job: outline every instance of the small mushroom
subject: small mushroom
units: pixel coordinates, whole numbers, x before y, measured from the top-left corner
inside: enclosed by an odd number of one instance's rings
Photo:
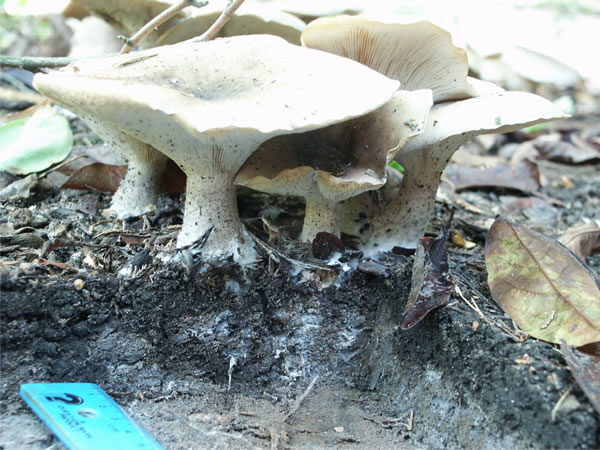
[[[250,3],[244,3],[218,32],[217,37],[260,34],[269,34],[281,37],[293,44],[300,45],[300,36],[305,27],[305,23],[295,16],[279,10]],[[202,8],[195,8],[188,10],[187,17],[163,33],[158,40],[157,45],[163,45],[177,43],[200,35],[214,23],[228,3],[222,0],[215,2],[211,1],[208,5]]]
[[[459,147],[477,135],[489,133],[505,133],[536,124],[569,117],[556,106],[547,100],[534,94],[519,92],[496,92],[469,99],[435,105],[429,115],[426,130],[412,140],[395,155],[395,159],[406,169],[398,196],[371,220],[371,233],[368,249],[379,251],[389,250],[395,246],[407,248],[415,248],[433,214],[435,198],[441,175],[451,157]]]
[[[369,190],[382,188],[386,179],[386,168],[396,151],[401,148],[414,136],[422,132],[432,101],[430,90],[420,90],[414,92],[398,91],[390,101],[380,108],[361,117],[325,128],[304,133],[277,137],[265,142],[246,162],[236,176],[236,184],[272,194],[302,196],[307,201],[301,241],[311,242],[318,232],[324,231],[339,236],[343,214],[343,200]]]
[[[318,19],[308,24],[301,37],[302,44],[307,47],[319,49],[355,60],[391,78],[401,82],[401,88],[405,90],[432,89],[435,103],[451,100],[468,98],[474,96],[474,91],[467,78],[468,68],[467,53],[462,49],[454,46],[450,34],[446,31],[427,21],[407,24],[388,24],[354,16],[338,16],[340,17]]]
[[[34,85],[45,95],[80,114],[94,115],[129,136],[146,143],[175,161],[187,175],[187,191],[183,226],[177,241],[179,247],[191,245],[212,228],[212,232],[203,249],[203,255],[210,260],[232,256],[241,264],[253,261],[256,256],[251,240],[243,229],[237,212],[234,177],[246,159],[265,141],[276,136],[307,131],[331,125],[358,117],[383,105],[395,94],[399,83],[352,61],[325,53],[292,45],[275,36],[255,35],[229,38],[197,43],[188,42],[115,57],[80,60],[64,69],[34,76]]]

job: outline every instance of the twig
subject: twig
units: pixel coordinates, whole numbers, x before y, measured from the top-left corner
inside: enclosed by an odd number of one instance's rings
[[[556,418],[558,411],[567,397],[570,393],[573,387],[574,386],[570,386],[561,396],[553,408],[551,412],[551,418],[552,422],[556,422]]]
[[[503,332],[510,338],[516,342],[523,342],[524,337],[508,327],[502,323],[499,323],[490,319],[486,316],[483,313],[477,304],[473,299],[470,301],[464,296],[461,290],[457,284],[454,288],[456,294],[483,320],[489,324],[497,327]]]
[[[31,57],[27,56],[21,57],[16,57],[4,55],[0,55],[0,66],[5,67],[20,68],[25,70],[34,71],[43,68],[56,68],[65,66],[75,61],[80,58],[60,57]]]
[[[124,36],[118,36],[125,44],[121,49],[120,54],[127,54],[143,39],[155,29],[162,24],[177,15],[180,11],[189,6],[200,7],[205,7],[209,2],[205,0],[180,0],[179,2],[171,6],[155,17],[134,34],[130,39]]]
[[[303,401],[309,394],[312,390],[318,378],[317,374],[312,380],[307,388],[295,401],[287,415],[285,416],[284,421],[285,422],[298,410],[301,405]]]
[[[200,42],[207,41],[213,38],[219,31],[227,22],[233,15],[239,7],[243,4],[244,0],[228,0],[228,4],[219,17],[211,26],[209,29],[200,36],[191,40],[193,42]]]
[[[249,230],[248,230],[255,243],[266,252],[269,257],[277,263],[282,259],[301,268],[328,271],[333,271],[335,270],[331,267],[323,264],[313,263],[292,258],[287,256],[282,252],[270,246],[265,242]]]

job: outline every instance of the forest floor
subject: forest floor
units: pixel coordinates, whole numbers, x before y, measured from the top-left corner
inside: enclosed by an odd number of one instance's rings
[[[0,214],[0,315],[1,332],[0,449],[55,448],[62,446],[19,398],[19,385],[34,382],[97,382],[166,448],[443,448],[592,448],[600,446],[598,415],[576,383],[560,351],[554,345],[526,337],[490,297],[483,251],[486,230],[496,214],[505,212],[502,199],[526,194],[502,188],[472,189],[455,194],[463,203],[476,205],[475,212],[458,206],[452,228],[477,245],[469,250],[449,243],[450,270],[457,287],[448,306],[434,311],[412,329],[403,332],[398,326],[410,288],[412,257],[388,254],[378,265],[360,264],[360,254],[348,253],[347,259],[356,269],[341,273],[334,282],[330,273],[264,257],[255,267],[243,270],[235,266],[213,267],[200,263],[194,267],[162,262],[159,256],[182,221],[180,195],[164,195],[157,210],[143,217],[122,222],[103,217],[111,195],[98,192],[58,188],[65,176],[56,174],[32,181],[22,194],[4,201]],[[545,203],[504,215],[554,238],[583,219],[600,220],[600,166],[597,160],[580,165],[537,161],[543,183],[536,196]],[[251,227],[262,210],[275,207],[301,217],[302,203],[243,190],[239,197],[240,211]],[[449,216],[449,204],[440,201],[429,231],[436,235]],[[586,259],[591,270],[600,273],[600,255]]]

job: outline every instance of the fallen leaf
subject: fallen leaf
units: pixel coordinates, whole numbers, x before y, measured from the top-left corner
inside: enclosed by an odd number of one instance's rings
[[[523,161],[517,164],[503,165],[499,165],[489,168],[475,168],[462,166],[448,165],[445,171],[446,176],[452,183],[456,191],[478,187],[497,187],[514,189],[524,191],[537,191],[540,187],[540,177],[539,170],[536,164],[530,161]]]
[[[512,215],[517,214],[528,219],[531,222],[538,223],[550,223],[554,221],[559,211],[546,201],[537,197],[527,197],[501,196],[500,201],[502,205],[504,213],[508,215]]]
[[[96,190],[102,192],[110,192],[115,193],[127,170],[127,166],[116,166],[99,163],[94,163],[82,168],[69,177],[69,178],[61,187],[61,189]]]
[[[560,243],[541,234],[510,222],[499,216],[490,228],[486,241],[485,256],[488,273],[488,283],[493,298],[523,331],[536,338],[555,343],[562,339],[571,345],[579,346],[600,340],[600,291],[592,275],[578,259]]]
[[[97,190],[98,191],[115,193],[127,171],[127,166],[123,165],[114,165],[97,162],[84,166],[71,175],[67,181],[61,187],[61,189]],[[182,170],[173,162],[169,160],[161,176],[161,192],[170,193],[178,193],[185,192],[186,177]]]
[[[424,237],[420,239],[414,258],[410,295],[400,323],[400,329],[408,330],[423,319],[430,311],[448,303],[453,287],[453,283],[449,273],[446,244],[449,236],[450,223],[452,219],[453,212],[449,221],[437,238]]]
[[[32,188],[38,185],[39,181],[37,174],[31,174],[24,178],[16,180],[1,190],[0,191],[0,201],[20,199],[21,198],[28,198],[30,194]]]
[[[598,413],[600,413],[600,364],[591,357],[583,354],[576,349],[571,349],[564,340],[561,340],[560,345],[563,355],[572,372],[574,377],[581,388],[587,396]]]
[[[0,170],[4,170],[14,174],[28,174],[41,171],[65,159],[71,151],[73,138],[69,123],[66,118],[58,114],[50,106],[46,106],[33,113],[32,117],[15,120],[0,126],[0,147],[2,151],[0,155]]]
[[[564,140],[560,134],[556,133],[554,134],[542,135],[532,141],[533,146],[539,153],[539,159],[544,159],[557,162],[576,164],[593,161],[600,159],[600,152],[590,144],[581,139],[575,138],[575,142]]]
[[[569,228],[563,234],[558,240],[583,260],[592,254],[600,252],[600,228],[597,222],[592,222],[587,224]]]

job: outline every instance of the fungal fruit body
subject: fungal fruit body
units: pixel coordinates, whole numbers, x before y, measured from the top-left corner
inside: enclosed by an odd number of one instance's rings
[[[273,194],[303,196],[306,202],[305,216],[301,240],[311,242],[318,232],[324,231],[340,236],[343,213],[343,200],[369,190],[378,189],[384,185],[386,178],[386,168],[394,153],[413,137],[422,131],[432,102],[431,90],[420,90],[414,92],[398,91],[391,100],[378,109],[363,116],[343,123],[304,133],[277,137],[265,142],[245,163],[236,176],[236,184]]]
[[[203,250],[203,257],[210,259],[220,259],[231,256],[242,265],[257,258],[252,243],[242,226],[237,212],[234,177],[245,160],[265,141],[279,135],[303,132],[331,125],[357,117],[386,103],[398,88],[398,83],[352,61],[332,55],[292,45],[280,38],[262,35],[229,38],[197,43],[182,43],[115,57],[80,60],[64,69],[34,76],[34,84],[38,90],[65,107],[79,113],[96,115],[123,133],[149,145],[175,161],[187,175],[187,190],[183,226],[177,241],[179,248],[191,245],[212,228],[212,232]]]
[[[303,45],[324,50],[356,60],[400,82],[403,89],[432,89],[435,106],[430,113],[425,131],[399,150],[394,157],[405,169],[398,196],[378,211],[370,220],[368,230],[361,238],[368,243],[364,250],[371,251],[389,250],[395,246],[415,248],[431,216],[440,175],[452,155],[460,146],[478,134],[511,131],[533,124],[565,117],[559,109],[543,98],[530,94],[505,92],[495,85],[467,77],[468,63],[466,52],[453,45],[450,34],[426,21],[410,24],[385,24],[358,17],[321,18],[308,25],[301,37]],[[369,202],[367,197],[352,199],[351,210],[356,211]],[[350,232],[357,217],[347,221]]]
[[[397,197],[380,212],[371,219],[372,233],[369,240],[368,249],[380,251],[389,250],[395,246],[407,248],[415,248],[433,214],[435,198],[441,175],[453,154],[462,145],[477,135],[489,133],[505,133],[536,124],[569,117],[556,106],[547,100],[534,94],[519,92],[498,92],[460,101],[443,103],[432,108],[425,131],[410,142],[394,157],[405,169],[404,177]]]

